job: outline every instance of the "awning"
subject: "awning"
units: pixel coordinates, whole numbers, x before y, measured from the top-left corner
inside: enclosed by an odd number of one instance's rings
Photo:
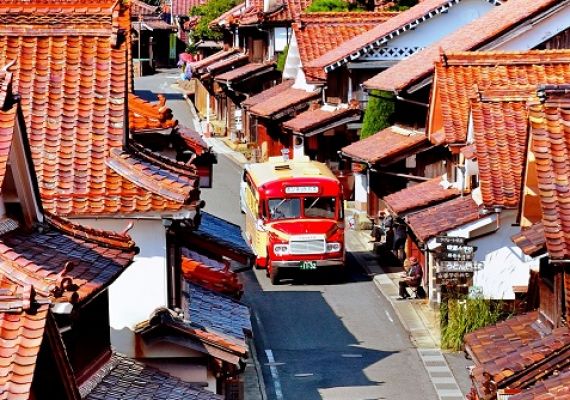
[[[231,85],[240,84],[257,77],[275,71],[275,63],[250,63],[221,74],[215,77],[214,80],[220,84]]]
[[[398,215],[417,210],[417,209],[433,205],[460,195],[460,191],[456,188],[450,187],[450,183],[442,180],[442,176],[434,179],[414,185],[384,197],[384,201],[388,209],[394,214]]]
[[[354,160],[373,164],[388,165],[414,153],[420,150],[429,148],[430,145],[426,137],[424,132],[419,131],[404,127],[396,126],[391,126],[367,138],[360,140],[345,147],[342,150],[343,155]]]
[[[301,134],[307,137],[316,135],[323,132],[348,123],[359,121],[361,117],[361,112],[358,108],[350,107],[347,105],[336,106],[326,105],[320,108],[308,110],[298,115],[294,118],[284,123],[283,128],[290,130],[295,134]]]
[[[310,101],[317,99],[320,95],[320,91],[314,91],[308,92],[302,89],[289,88],[266,100],[255,105],[249,110],[251,114],[271,119],[278,119],[299,109],[306,107]]]

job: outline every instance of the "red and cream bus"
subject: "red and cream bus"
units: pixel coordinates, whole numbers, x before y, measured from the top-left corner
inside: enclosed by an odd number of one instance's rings
[[[328,269],[342,271],[345,260],[344,231],[342,188],[340,182],[324,164],[309,160],[308,156],[285,161],[283,157],[271,157],[268,162],[247,165],[244,170],[241,195],[245,218],[245,229],[246,237],[257,257],[256,266],[260,268],[266,268],[272,284],[277,284],[284,270],[303,270]]]

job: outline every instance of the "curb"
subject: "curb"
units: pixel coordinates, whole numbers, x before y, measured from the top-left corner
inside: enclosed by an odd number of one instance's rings
[[[248,345],[251,355],[256,374],[260,397],[261,400],[268,400],[267,395],[266,388],[263,376],[262,368],[257,355],[257,351],[255,347],[255,343],[253,342],[253,338],[248,338]]]

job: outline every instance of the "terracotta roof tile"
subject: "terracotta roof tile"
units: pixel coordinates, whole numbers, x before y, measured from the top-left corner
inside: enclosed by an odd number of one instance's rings
[[[349,157],[368,162],[373,164],[385,162],[391,158],[396,157],[411,150],[428,143],[428,141],[424,133],[407,128],[396,126],[391,126],[367,138],[358,141],[343,148],[342,152]]]
[[[2,390],[0,394],[1,399],[25,399],[29,398],[37,358],[43,337],[49,305],[44,305],[33,312],[21,311],[0,312],[0,352],[2,356],[0,360],[0,386]],[[4,301],[6,288],[5,287],[6,278],[1,276],[3,293],[0,297],[0,304]]]
[[[202,155],[210,150],[210,147],[204,139],[201,134],[194,130],[184,126],[179,126],[176,132],[184,141],[187,146],[198,156]]]
[[[557,363],[569,356],[570,340],[570,331],[566,326],[550,331],[539,322],[537,311],[513,317],[505,321],[475,331],[466,335],[464,340],[466,352],[471,355],[476,365],[472,372],[472,381],[480,396],[487,396],[496,392],[497,387],[503,387],[502,382],[507,378],[515,374],[528,374],[527,380],[531,380],[537,374],[546,377],[558,369]],[[525,382],[525,376],[519,376],[517,381],[510,383],[509,388],[517,388],[517,382]]]
[[[246,3],[244,2],[239,4],[222,14],[218,17],[212,20],[209,25],[211,27],[219,25],[222,26],[228,26],[234,24],[238,21],[241,14],[243,14],[246,9]]]
[[[465,224],[475,221],[480,218],[478,206],[468,194],[467,196],[457,198],[428,208],[408,216],[408,225],[420,241],[425,242],[431,238]]]
[[[379,24],[375,27],[343,43],[339,46],[317,58],[307,66],[322,69],[341,61],[360,50],[369,51],[374,43],[382,41],[382,39],[390,40],[398,35],[397,33],[400,29],[418,21],[422,22],[432,16],[438,15],[434,11],[442,7],[452,5],[448,0],[425,0],[412,7],[396,15],[384,22]]]
[[[246,108],[250,108],[271,98],[288,89],[294,84],[294,80],[286,80],[281,83],[268,89],[248,98],[242,102],[242,107]]]
[[[105,162],[110,150],[122,146],[125,121],[125,102],[127,98],[127,50],[130,39],[117,42],[121,31],[129,32],[130,23],[128,8],[120,2],[95,1],[88,4],[77,1],[53,2],[68,7],[64,13],[57,7],[35,7],[34,4],[54,4],[46,1],[28,3],[23,8],[27,13],[14,13],[13,2],[3,2],[0,6],[0,66],[15,59],[13,88],[20,96],[33,159],[44,207],[61,215],[109,215],[119,213],[131,213],[171,211],[179,210],[183,205],[152,194],[134,185],[106,167]],[[76,25],[66,23],[63,32],[53,19],[64,17],[77,20]],[[26,20],[15,20],[14,14],[18,16]]]
[[[5,177],[6,167],[12,143],[12,138],[15,128],[16,130],[17,112],[17,108],[16,103],[10,104],[11,100],[11,93],[10,88],[12,77],[11,73],[0,71],[0,187],[1,187]]]
[[[275,96],[258,103],[250,108],[249,113],[268,118],[278,118],[282,113],[286,112],[290,109],[303,106],[316,99],[321,95],[319,91],[310,92],[300,89],[290,88],[280,92]]]
[[[172,109],[166,107],[166,98],[162,95],[158,95],[158,103],[150,103],[133,94],[129,93],[128,99],[129,117],[129,127],[131,130],[138,131],[152,129],[165,129],[172,128],[177,125],[177,120],[173,119]]]
[[[148,4],[140,0],[131,0],[131,11],[133,15],[142,15],[146,16],[153,15],[157,15],[159,12],[159,7]]]
[[[460,191],[454,188],[447,188],[443,186],[441,176],[427,181],[414,185],[384,197],[384,201],[389,210],[396,214],[400,214],[409,212],[447,200],[460,195]]]
[[[201,60],[191,63],[190,64],[191,68],[194,73],[200,74],[206,71],[207,67],[215,63],[226,59],[239,52],[239,49],[232,48],[227,50],[222,50],[211,55]]]
[[[226,84],[235,84],[247,79],[251,79],[265,73],[275,71],[275,63],[249,63],[218,75],[215,78],[216,81]]]
[[[223,73],[232,69],[237,68],[247,63],[249,58],[246,54],[238,53],[230,56],[224,59],[215,62],[208,65],[205,70],[213,76],[218,74]]]
[[[499,7],[495,8],[472,22],[408,58],[401,61],[394,66],[366,81],[363,85],[368,89],[376,89],[390,91],[402,91],[423,79],[433,74],[435,62],[439,60],[441,51],[449,52],[475,50],[502,34],[558,3],[558,0],[510,0]]]
[[[206,0],[172,0],[172,10],[173,15],[178,16],[188,16],[190,12],[191,8],[206,3]]]
[[[354,37],[373,28],[379,24],[398,14],[391,12],[362,12],[358,13],[350,12],[317,12],[313,13],[305,13],[301,14],[300,21],[292,25],[297,43],[301,62],[303,66],[308,66],[309,62],[336,48],[341,44]],[[310,68],[304,73],[311,78],[317,78],[322,79],[327,77],[322,68]]]
[[[194,166],[175,161],[155,153],[151,153],[131,142],[127,151],[116,148],[111,150],[109,156],[106,160],[106,164],[118,174],[138,186],[152,193],[178,203],[186,204],[199,199],[198,177]]]
[[[532,149],[535,154],[539,193],[542,210],[544,231],[548,252],[551,259],[570,259],[570,242],[566,239],[570,233],[570,205],[568,198],[570,169],[569,138],[565,134],[566,128],[570,123],[570,103],[566,97],[558,98],[555,89],[551,95],[546,93],[546,103],[530,106],[530,116],[532,139]]]
[[[325,106],[320,108],[306,111],[298,115],[294,118],[284,123],[283,128],[291,130],[296,133],[307,133],[315,129],[332,124],[338,124],[357,121],[360,120],[361,112],[358,108],[344,107],[337,107]]]
[[[200,285],[210,290],[231,296],[235,298],[239,298],[243,292],[243,286],[238,279],[237,274],[229,269],[229,263],[218,261],[205,256],[197,252],[186,248],[181,248],[182,260],[181,268],[184,278],[189,281]]]
[[[176,400],[180,399],[203,400],[222,400],[224,396],[218,395],[177,378],[135,360],[119,354],[114,354],[109,361],[94,378],[84,383],[80,389],[81,397],[87,400],[121,400],[129,398],[136,398],[152,400]]]
[[[536,85],[540,83],[563,83],[570,80],[570,50],[534,50],[533,51],[497,52],[468,52],[444,54],[435,64],[435,81],[437,86],[434,91],[436,97],[434,101],[441,105],[441,113],[444,121],[443,126],[445,131],[447,143],[462,143],[466,141],[468,120],[470,108],[470,99],[474,97],[476,90],[484,90],[498,86],[507,87],[505,88],[527,86],[526,95],[516,101],[523,102],[531,98],[535,92]],[[506,92],[499,100],[505,102],[514,101]],[[491,99],[494,103],[498,99]]]
[[[568,400],[570,397],[570,371],[566,370],[561,373],[557,376],[553,376],[543,380],[538,381],[535,385],[525,390],[521,393],[510,396],[508,400],[544,400],[548,399],[555,400]]]
[[[49,296],[56,302],[67,302],[76,303],[84,301],[108,286],[119,276],[132,261],[138,251],[129,235],[91,229],[74,224],[60,218],[47,214],[45,217],[48,223],[42,232],[25,232],[21,230],[12,231],[0,237],[0,272],[22,285],[32,285],[41,296]]]
[[[533,224],[533,225],[526,229],[521,230],[521,232],[511,237],[512,241],[522,250],[524,254],[534,257],[545,252],[546,246],[543,223]]]
[[[461,147],[460,152],[464,157],[467,160],[475,160],[477,157],[475,144],[470,144],[465,146]],[[441,143],[436,143],[439,144]]]

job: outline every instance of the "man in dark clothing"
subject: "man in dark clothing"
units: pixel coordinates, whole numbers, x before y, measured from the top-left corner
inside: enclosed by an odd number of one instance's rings
[[[393,253],[398,259],[401,262],[403,262],[405,258],[405,252],[404,250],[407,237],[407,227],[402,219],[397,219],[395,224],[394,231],[393,248],[392,246]]]
[[[399,299],[405,299],[410,297],[406,289],[408,287],[419,287],[421,284],[423,273],[423,271],[416,257],[409,257],[410,267],[403,277],[399,282]]]

